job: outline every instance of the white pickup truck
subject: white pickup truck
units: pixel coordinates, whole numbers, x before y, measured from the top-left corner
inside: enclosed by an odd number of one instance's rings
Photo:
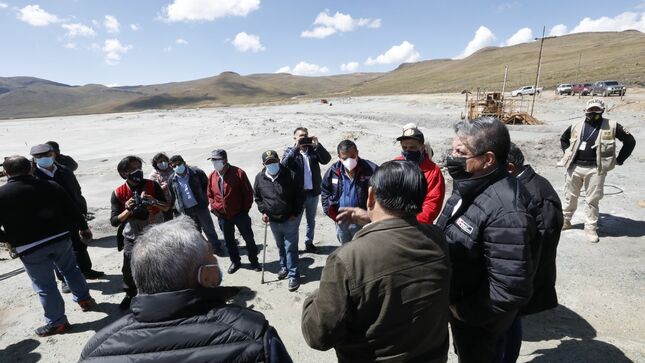
[[[536,92],[534,86],[524,86],[510,92],[512,97],[527,95],[532,95]],[[538,86],[537,90],[537,94],[541,93],[543,88]]]

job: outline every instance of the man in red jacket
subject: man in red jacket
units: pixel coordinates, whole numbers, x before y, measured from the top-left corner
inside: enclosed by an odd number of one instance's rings
[[[262,271],[257,257],[258,251],[251,225],[251,220],[248,213],[252,205],[254,196],[252,187],[244,171],[228,163],[226,150],[218,149],[212,151],[210,159],[215,170],[209,175],[207,191],[211,212],[218,217],[218,222],[224,234],[225,241],[231,262],[227,273],[231,274],[237,271],[241,266],[241,260],[237,244],[235,240],[235,228],[236,225],[246,244],[251,268],[257,271]]]
[[[397,138],[401,145],[402,151],[401,155],[395,158],[395,160],[407,160],[416,163],[422,171],[427,181],[428,186],[426,196],[423,203],[422,210],[417,216],[418,222],[422,224],[432,224],[441,211],[443,203],[445,191],[445,182],[439,167],[432,161],[424,143],[425,141],[424,134],[413,124],[404,125],[403,135]]]

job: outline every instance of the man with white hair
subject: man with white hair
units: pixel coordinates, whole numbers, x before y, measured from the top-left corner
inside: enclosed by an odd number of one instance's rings
[[[139,293],[132,301],[132,313],[125,316],[100,331],[86,344],[81,355],[81,361],[121,362],[125,361],[166,362],[230,362],[292,362],[277,333],[261,313],[243,307],[225,304],[239,290],[234,287],[219,287],[223,276],[210,247],[189,217],[182,216],[171,221],[152,227],[141,236],[134,247],[131,258],[132,271]]]

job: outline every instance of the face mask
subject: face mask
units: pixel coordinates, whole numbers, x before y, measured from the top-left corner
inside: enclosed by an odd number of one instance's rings
[[[269,174],[273,176],[277,175],[279,173],[280,169],[280,164],[278,163],[272,163],[274,164],[270,164],[266,165],[266,169]]]
[[[346,158],[346,159],[342,161],[343,166],[349,171],[353,170],[357,165],[357,159],[355,158]]]
[[[127,179],[136,185],[141,184],[143,181],[143,171],[139,169],[140,170],[136,170],[128,174],[128,178]]]
[[[402,151],[402,155],[405,159],[405,160],[419,163],[421,161],[421,157],[422,155],[421,151]]]
[[[466,161],[470,158],[462,157],[458,157],[448,156],[446,159],[446,163],[445,165],[451,177],[455,180],[459,180],[471,178],[473,174],[466,171]]]
[[[159,162],[157,165],[157,167],[158,169],[163,171],[167,170],[168,166],[168,162]]]
[[[185,167],[184,163],[173,168],[176,174],[184,174],[186,170],[186,165]]]
[[[587,112],[586,114],[586,118],[588,121],[595,122],[602,120],[603,113],[601,112],[595,113],[597,112]]]
[[[212,160],[212,163],[215,170],[219,172],[222,171],[225,165],[223,160]]]
[[[218,265],[214,264],[209,264],[207,265],[203,265],[199,267],[197,275],[197,281],[198,285],[207,288],[211,288],[219,286],[221,283],[221,278],[222,274],[220,270]],[[214,280],[211,276],[206,274],[204,270],[209,270],[214,269],[219,277]]]
[[[54,158],[52,157],[43,157],[39,158],[36,158],[36,164],[42,168],[47,168],[51,167],[54,163]]]

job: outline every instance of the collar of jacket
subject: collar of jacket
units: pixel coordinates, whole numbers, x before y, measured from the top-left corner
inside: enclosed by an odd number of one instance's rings
[[[13,176],[9,178],[8,177],[7,183],[26,181],[30,181],[36,179],[33,175],[22,175],[20,176]]]
[[[499,167],[487,174],[479,177],[457,180],[453,180],[454,188],[463,200],[468,202],[472,201],[482,192],[491,185],[500,180],[508,176],[507,171],[503,168]]]
[[[362,237],[370,233],[375,232],[392,229],[405,227],[414,226],[419,224],[416,217],[407,217],[403,218],[391,218],[368,224],[362,229],[358,231],[355,238]]]
[[[424,151],[423,156],[423,158],[420,163],[418,163],[419,168],[424,172],[432,170],[435,164],[430,158],[428,153]],[[401,155],[398,156],[393,159],[399,161],[405,160],[405,158]]]
[[[522,174],[518,176],[518,178],[521,182],[525,184],[531,180],[535,177],[536,173],[533,168],[529,165],[526,165]]]
[[[143,322],[149,322],[164,321],[188,317],[202,314],[214,308],[226,305],[226,301],[239,293],[240,287],[217,287],[215,288],[203,288],[189,289],[170,292],[165,292],[154,294],[139,294],[133,298],[131,309],[136,320]]]

